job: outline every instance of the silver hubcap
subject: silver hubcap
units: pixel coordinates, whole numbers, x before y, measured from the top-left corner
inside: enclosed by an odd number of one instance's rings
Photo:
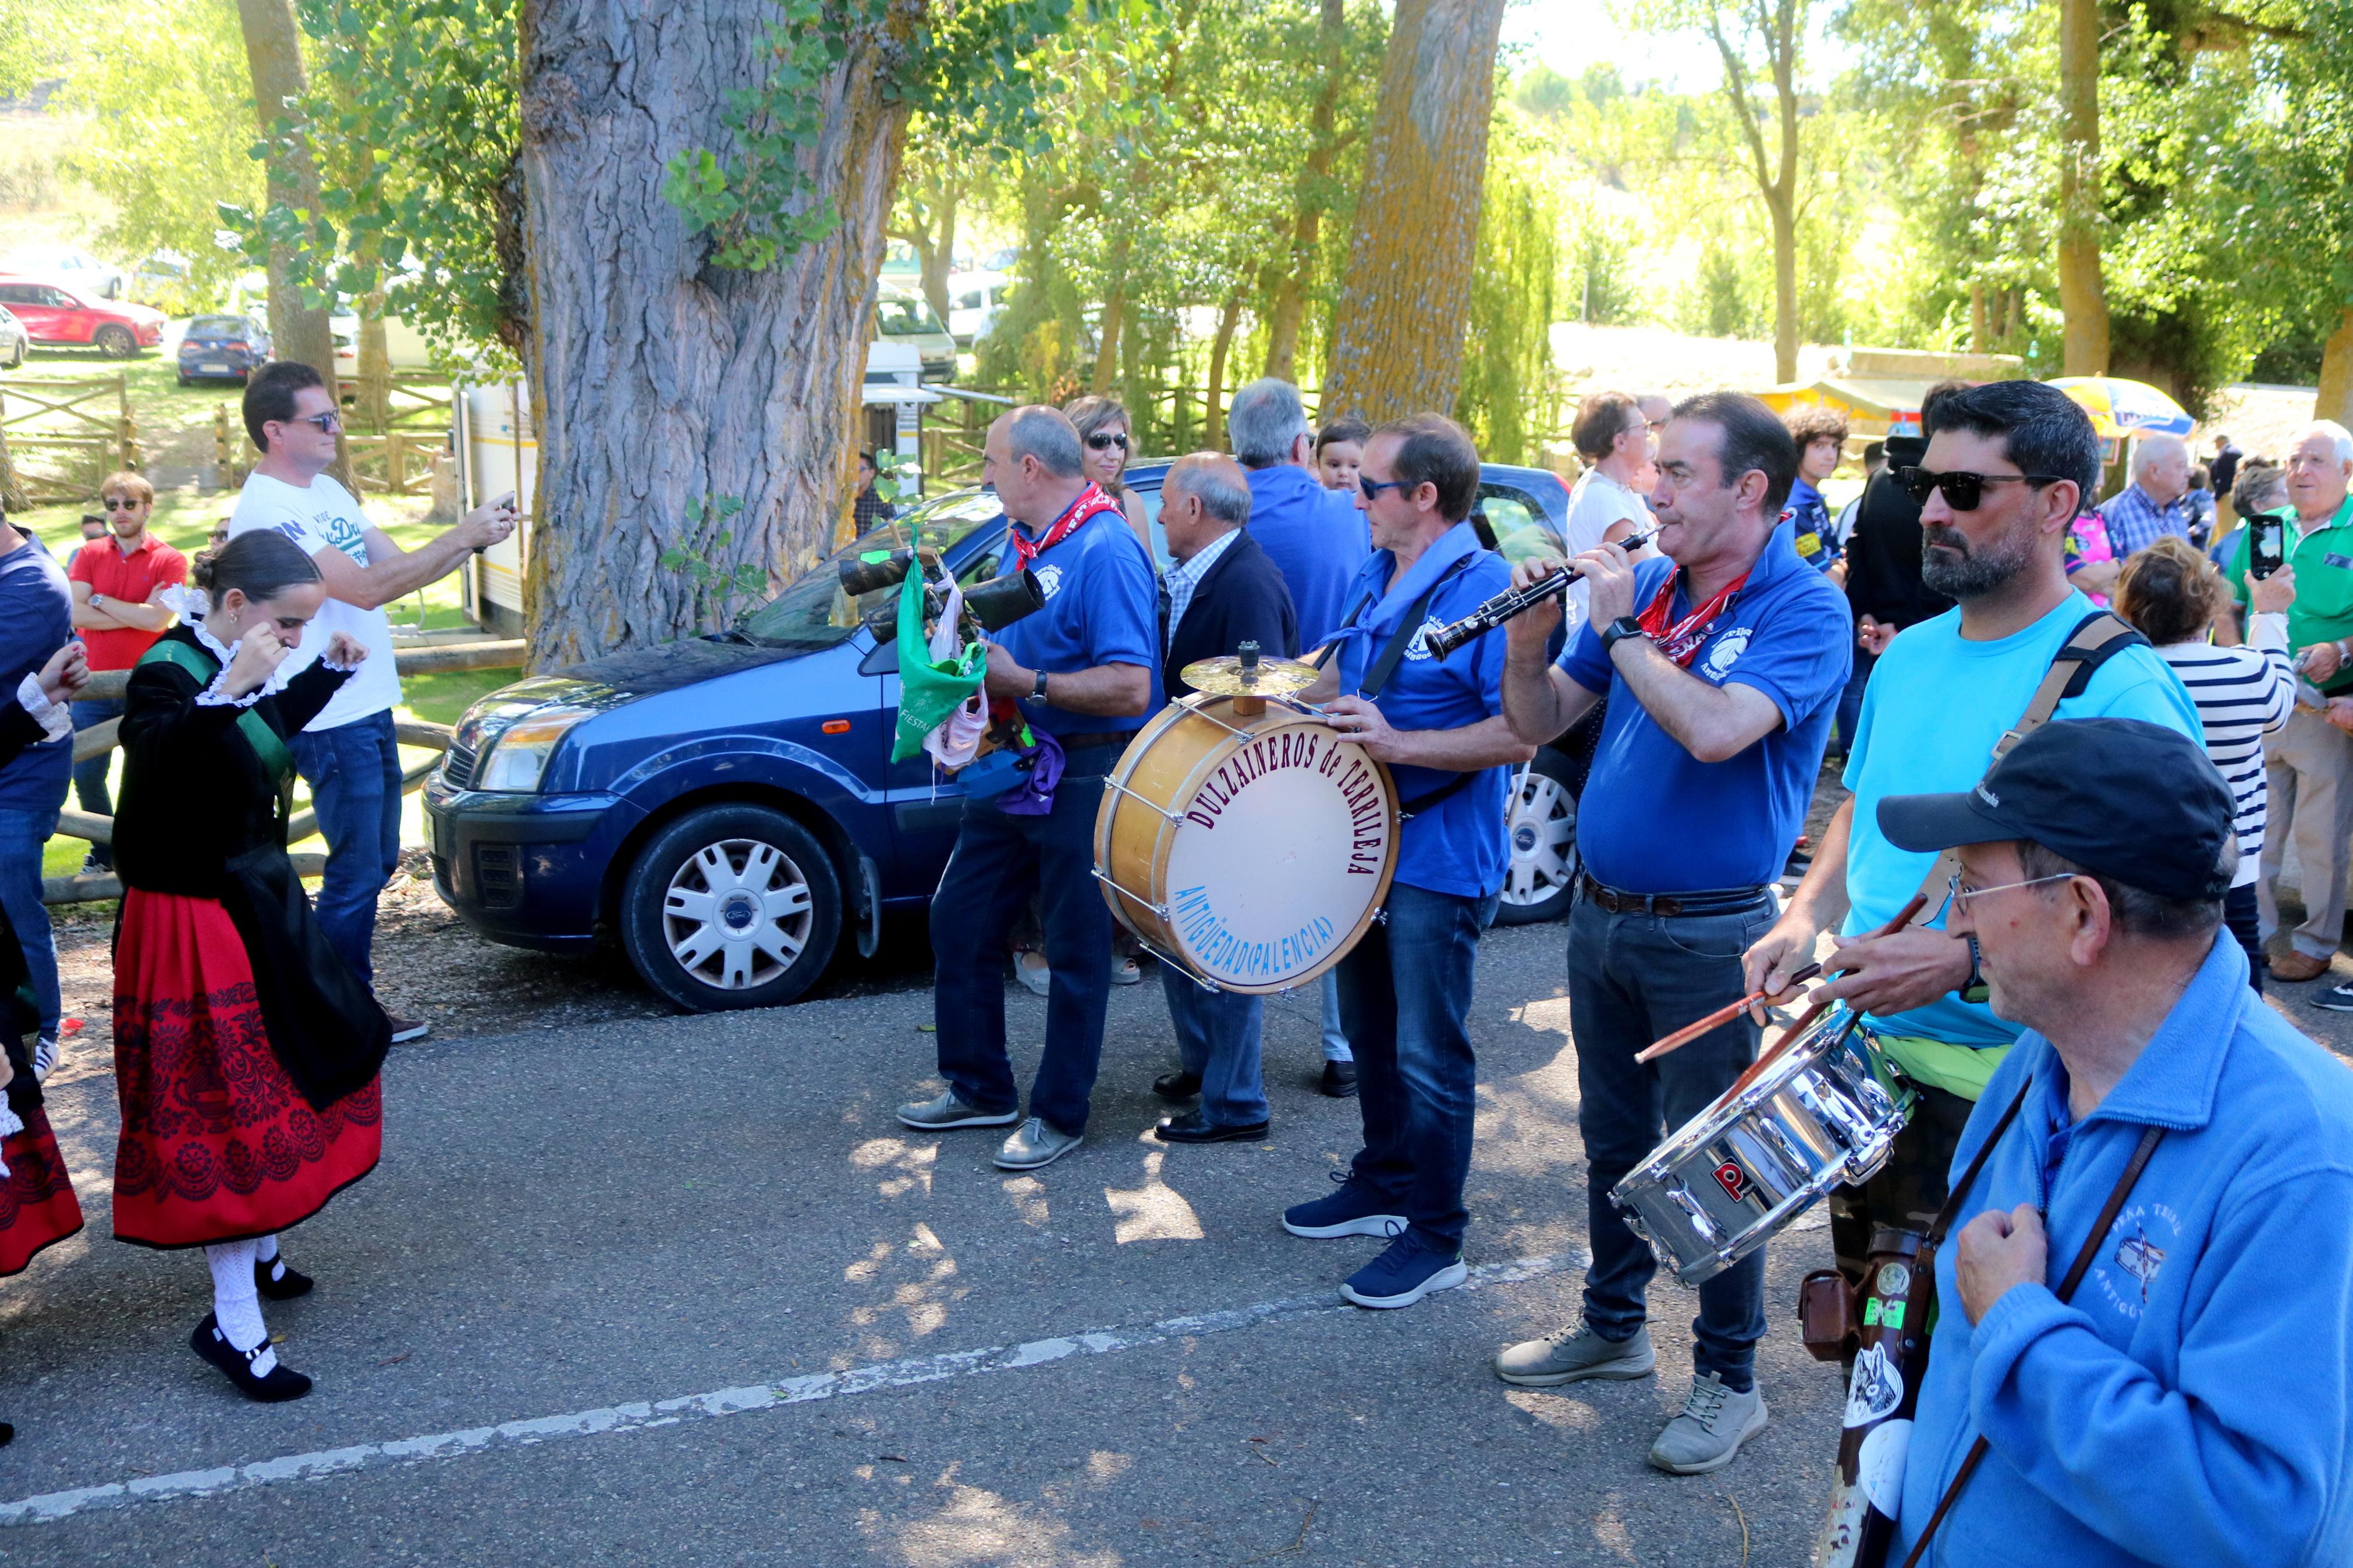
[[[729,839],[706,847],[689,858],[673,876],[664,897],[664,934],[673,957],[691,977],[713,988],[734,991],[756,987],[776,979],[797,959],[809,939],[814,915],[810,887],[797,866],[776,847],[754,839]]]
[[[1570,877],[1574,848],[1575,811],[1569,796],[1556,781],[1531,769],[1512,805],[1507,828],[1511,857],[1501,900],[1518,907],[1536,903],[1565,889]]]

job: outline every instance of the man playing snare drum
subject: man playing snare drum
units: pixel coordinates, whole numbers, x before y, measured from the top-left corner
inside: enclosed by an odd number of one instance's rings
[[[1556,599],[1511,621],[1503,710],[1521,741],[1548,742],[1607,697],[1607,716],[1580,810],[1577,837],[1587,872],[1571,916],[1567,963],[1588,1186],[1589,1268],[1580,1319],[1554,1335],[1506,1348],[1493,1364],[1505,1382],[1534,1386],[1647,1376],[1654,1368],[1644,1301],[1654,1258],[1614,1208],[1609,1193],[1663,1137],[1712,1102],[1756,1057],[1758,1026],[1743,1016],[1645,1066],[1633,1059],[1643,1047],[1743,995],[1740,956],[1776,917],[1769,891],[1800,831],[1851,659],[1851,625],[1841,591],[1800,560],[1778,520],[1797,471],[1797,452],[1780,419],[1754,397],[1713,393],[1678,405],[1661,438],[1653,507],[1665,559],[1634,563],[1613,542],[1581,553],[1573,563],[1588,585],[1588,615],[1554,666],[1546,641],[1561,616]],[[1767,1417],[1753,1376],[1754,1346],[1764,1331],[1762,1247],[1700,1286],[1694,1382],[1683,1409],[1651,1447],[1651,1462],[1675,1474],[1725,1466]],[[1557,569],[1558,562],[1526,561],[1514,574],[1522,585]]]

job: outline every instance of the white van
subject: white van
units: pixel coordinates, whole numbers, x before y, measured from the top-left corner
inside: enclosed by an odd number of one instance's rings
[[[949,279],[950,310],[948,330],[959,347],[969,347],[988,333],[1003,307],[1004,298],[1015,280],[1000,271],[957,273]]]

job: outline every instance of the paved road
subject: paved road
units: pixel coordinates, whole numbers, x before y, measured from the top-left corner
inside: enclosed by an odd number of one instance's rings
[[[1734,1468],[1705,1479],[1656,1475],[1642,1454],[1687,1384],[1689,1293],[1662,1286],[1660,1376],[1567,1395],[1507,1391],[1482,1364],[1496,1344],[1553,1328],[1574,1310],[1585,1224],[1557,927],[1490,934],[1473,1026],[1482,1066],[1470,1256],[1481,1282],[1396,1314],[1342,1306],[1335,1285],[1377,1243],[1295,1241],[1274,1224],[1283,1205],[1320,1192],[1356,1144],[1356,1107],[1314,1094],[1314,1018],[1294,1000],[1270,1026],[1277,1136],[1265,1145],[1164,1152],[1140,1136],[1161,1110],[1147,1089],[1174,1049],[1153,987],[1119,992],[1088,1147],[1043,1173],[1013,1178],[988,1166],[989,1134],[909,1135],[889,1114],[931,1072],[926,994],[856,996],[757,1015],[662,1019],[399,1048],[388,1076],[385,1165],[287,1242],[321,1289],[269,1313],[289,1362],[320,1380],[309,1400],[272,1408],[238,1401],[183,1342],[209,1303],[202,1263],[107,1239],[112,1079],[66,1084],[52,1104],[92,1226],[0,1289],[6,1321],[0,1407],[22,1434],[0,1457],[0,1504],[46,1497],[0,1528],[0,1561],[31,1563],[757,1563],[967,1564],[1802,1563],[1835,1442],[1837,1373],[1804,1357],[1781,1315],[1800,1271],[1827,1262],[1826,1230],[1801,1231],[1776,1249],[1762,1380],[1775,1419]],[[1016,1034],[1036,1036],[1044,1004],[1013,991]]]

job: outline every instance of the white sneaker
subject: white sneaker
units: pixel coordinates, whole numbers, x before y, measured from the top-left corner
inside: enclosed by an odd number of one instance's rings
[[[32,1060],[32,1071],[36,1083],[43,1083],[54,1069],[62,1054],[58,1038],[45,1035],[37,1039]]]
[[[1647,1456],[1653,1466],[1669,1473],[1688,1475],[1712,1472],[1730,1463],[1746,1439],[1767,1425],[1767,1415],[1759,1389],[1736,1394],[1725,1385],[1715,1373],[1695,1375],[1683,1411],[1667,1425]]]

